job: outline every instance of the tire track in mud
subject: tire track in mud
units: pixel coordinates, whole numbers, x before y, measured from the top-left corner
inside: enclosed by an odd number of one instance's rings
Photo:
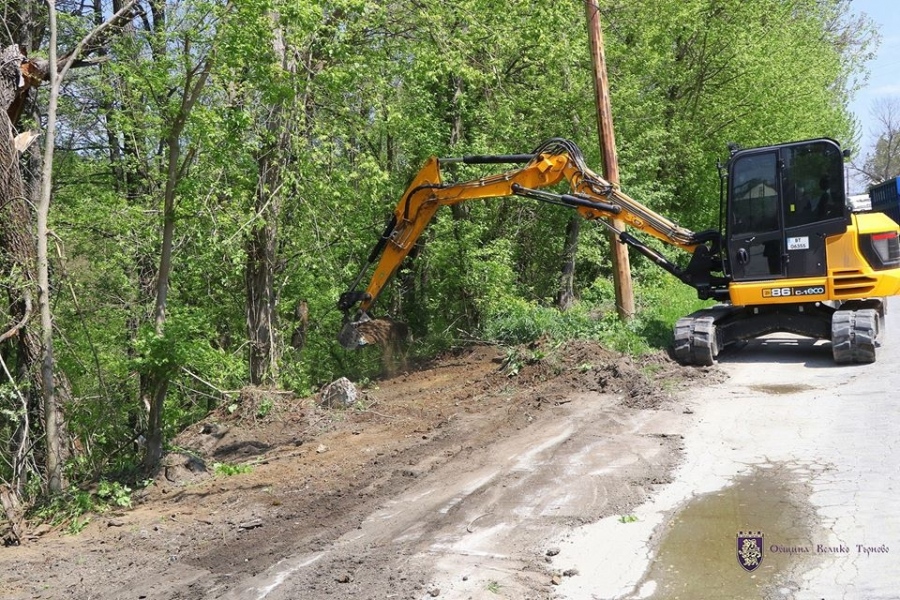
[[[292,558],[237,586],[224,598],[295,598],[304,591],[315,595],[346,598],[417,597],[433,591],[444,597],[465,597],[498,585],[509,598],[545,597],[553,576],[553,567],[545,560],[546,541],[567,527],[613,514],[622,514],[643,501],[658,482],[665,482],[678,459],[680,438],[676,431],[685,419],[677,412],[622,409],[611,396],[582,395],[557,408],[552,419],[545,418],[490,446],[462,454],[436,468],[396,498],[387,500],[357,525],[314,556],[307,554]]]

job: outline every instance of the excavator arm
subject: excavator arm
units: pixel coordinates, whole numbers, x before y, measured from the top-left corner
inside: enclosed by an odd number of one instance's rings
[[[631,246],[686,283],[697,288],[700,297],[713,297],[711,291],[721,282],[710,274],[716,268],[712,257],[720,251],[721,237],[718,231],[696,233],[681,227],[629,197],[587,167],[580,149],[570,140],[556,138],[546,141],[531,154],[474,156],[429,159],[409,185],[395,209],[390,221],[349,290],[341,294],[337,305],[345,314],[345,324],[338,340],[349,349],[361,345],[354,326],[369,319],[368,311],[409,253],[440,207],[478,199],[518,196],[573,208],[585,219],[598,220],[617,235],[620,242]],[[447,183],[442,180],[441,165],[460,162],[470,164],[525,163],[520,168],[495,175],[468,181]],[[630,226],[693,254],[687,269],[682,269],[626,231],[615,230],[605,219],[613,217],[620,219]],[[564,181],[568,182],[570,193],[558,194],[545,190]],[[356,289],[374,262],[375,270],[365,290]],[[353,318],[349,315],[356,305],[357,311]]]

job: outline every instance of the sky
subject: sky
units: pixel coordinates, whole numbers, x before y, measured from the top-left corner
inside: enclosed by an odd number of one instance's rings
[[[870,77],[864,88],[857,93],[850,106],[861,125],[861,140],[860,157],[869,153],[877,137],[878,128],[871,114],[874,101],[880,98],[900,98],[900,2],[896,0],[852,0],[851,7],[855,13],[865,13],[874,20],[882,36],[881,43],[877,50],[877,57],[869,63]]]

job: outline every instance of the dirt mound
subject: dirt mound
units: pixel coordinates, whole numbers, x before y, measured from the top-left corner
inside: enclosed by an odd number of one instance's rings
[[[300,447],[323,435],[334,437],[346,432],[358,436],[367,425],[386,430],[405,429],[414,421],[421,430],[437,428],[454,409],[471,412],[498,405],[505,406],[511,422],[516,421],[516,407],[535,407],[562,402],[576,394],[593,392],[613,395],[627,408],[656,409],[670,398],[669,392],[698,374],[697,370],[681,368],[662,352],[635,358],[609,351],[596,342],[580,340],[564,343],[542,341],[511,348],[483,345],[454,349],[428,362],[417,370],[377,382],[361,391],[356,405],[344,411],[319,406],[316,397],[297,398],[282,391],[260,388],[245,388],[234,403],[219,408],[203,421],[185,430],[173,443],[176,447],[190,451],[209,463],[258,462],[273,453],[281,453],[286,446]]]
[[[544,342],[508,349],[492,346],[473,346],[448,352],[418,369],[374,383],[361,390],[354,405],[345,409],[322,408],[315,397],[301,399],[274,389],[247,388],[235,399],[172,440],[179,452],[170,454],[154,483],[135,495],[137,507],[111,518],[99,517],[77,537],[60,537],[52,532],[16,550],[13,560],[6,560],[2,572],[39,572],[49,548],[55,557],[51,574],[18,583],[10,598],[77,597],[90,590],[91,597],[128,597],[127,590],[140,590],[159,573],[170,573],[155,597],[216,598],[240,576],[251,576],[299,552],[324,548],[385,502],[400,495],[422,477],[445,464],[488,449],[542,419],[551,422],[560,407],[585,394],[602,393],[614,412],[616,404],[627,409],[656,409],[668,403],[668,393],[688,377],[707,376],[703,371],[681,368],[662,354],[633,359],[613,353],[592,342],[576,341],[560,344]],[[86,579],[83,553],[90,548],[95,565]]]
[[[578,340],[558,345],[540,342],[511,350],[507,356],[506,369],[518,372],[528,386],[535,386],[538,394],[548,393],[563,398],[575,393],[595,392],[618,396],[623,406],[631,408],[657,408],[670,397],[669,391],[681,385],[693,372],[678,365],[664,353],[660,352],[636,358],[609,351],[593,341]],[[520,369],[515,365],[525,365]]]

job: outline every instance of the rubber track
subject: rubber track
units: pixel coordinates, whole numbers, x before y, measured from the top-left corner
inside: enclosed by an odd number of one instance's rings
[[[878,334],[879,318],[878,312],[873,309],[864,309],[859,311],[841,310],[835,312],[832,318],[832,349],[835,362],[839,364],[860,363],[873,363],[876,359],[876,339]]]
[[[718,353],[717,333],[713,317],[700,317],[696,318],[686,317],[676,321],[674,340],[674,354],[677,361],[683,365],[693,364],[703,366],[712,366]]]

